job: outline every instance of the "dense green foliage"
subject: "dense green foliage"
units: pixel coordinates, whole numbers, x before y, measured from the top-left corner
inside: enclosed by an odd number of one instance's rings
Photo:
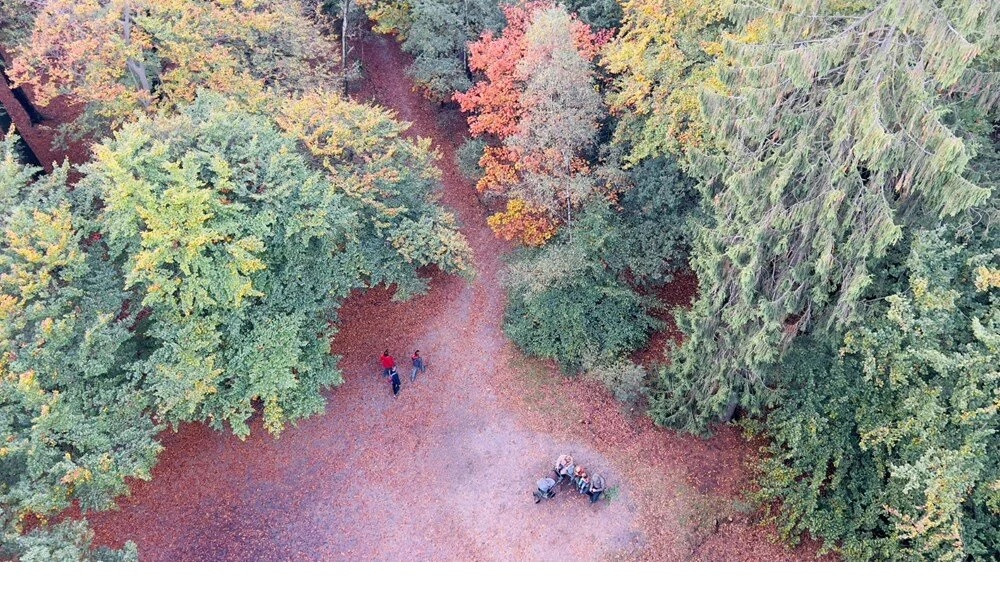
[[[502,25],[502,15],[497,0],[464,0],[460,2],[445,0],[411,0],[412,21],[401,47],[415,57],[407,72],[430,98],[437,100],[449,100],[454,92],[467,90],[471,84],[468,69],[468,43],[485,31],[496,31]]]
[[[973,255],[942,233],[920,231],[913,240],[900,291],[875,303],[868,322],[847,332],[839,351],[823,336],[797,343],[779,372],[764,426],[773,439],[763,466],[761,498],[783,501],[779,524],[788,536],[805,530],[826,540],[828,548],[838,544],[849,559],[962,559],[997,560],[1000,534],[1000,475],[996,458],[1000,403],[1000,378],[997,362],[1000,351],[1000,250],[994,237],[991,252]]]
[[[136,341],[128,320],[120,315],[124,304],[135,299],[122,289],[122,275],[102,260],[101,246],[80,240],[88,226],[72,212],[73,198],[66,184],[67,167],[35,180],[33,174],[16,160],[13,137],[4,143],[0,180],[3,237],[0,246],[0,504],[0,557],[17,556],[27,559],[75,559],[88,556],[89,534],[85,527],[65,522],[49,527],[47,521],[77,500],[83,509],[107,509],[115,496],[127,491],[124,477],[147,478],[160,448],[154,439],[157,430],[128,365],[121,361],[137,354]],[[38,529],[24,535],[25,528],[42,523]]]
[[[574,13],[581,21],[589,25],[596,30],[610,30],[620,26],[623,15],[622,9],[617,0],[567,0],[563,3],[570,13]]]
[[[0,0],[0,46],[9,49],[23,42],[30,32],[34,19],[37,6],[29,0]]]
[[[100,562],[139,561],[138,550],[133,541],[128,541],[122,549],[116,550],[105,547],[92,547],[94,534],[86,521],[67,520],[47,528],[35,530],[19,537],[12,548],[9,543],[7,552],[16,556],[19,561],[50,562],[96,561]]]
[[[685,175],[673,159],[662,157],[642,162],[627,173],[629,187],[623,195],[616,216],[608,220],[608,229],[615,231],[617,239],[614,245],[607,246],[604,258],[611,268],[622,274],[626,272],[634,282],[640,285],[659,285],[670,282],[674,274],[686,268],[694,228],[700,221],[699,197],[692,180]]]
[[[186,420],[207,421],[219,429],[226,424],[243,437],[256,403],[263,406],[266,428],[277,434],[285,423],[322,411],[325,403],[319,389],[341,382],[328,349],[330,303],[361,283],[358,277],[362,253],[355,235],[359,220],[350,201],[335,193],[321,174],[311,169],[295,148],[295,143],[265,117],[227,110],[221,98],[202,97],[175,118],[131,122],[94,151],[98,161],[87,167],[81,187],[100,210],[96,217],[112,260],[123,267],[126,288],[135,288],[142,306],[151,310],[150,321],[143,327],[144,351],[136,371],[142,375],[142,391],[161,418],[174,423]]]
[[[463,175],[467,178],[474,181],[478,181],[485,175],[485,171],[479,166],[479,162],[486,148],[486,143],[481,139],[472,139],[468,138],[457,148],[456,155],[456,162],[457,166]]]
[[[690,182],[671,159],[645,161],[629,175],[632,180],[620,204],[591,204],[575,223],[571,240],[567,233],[551,241],[541,249],[525,251],[509,268],[509,302],[505,322],[508,335],[528,353],[558,361],[566,370],[595,369],[600,373],[621,362],[621,358],[647,344],[649,334],[660,325],[649,314],[654,301],[636,292],[636,286],[654,286],[669,282],[675,272],[683,269],[690,243],[691,227],[698,200]]]
[[[489,203],[507,204],[487,220],[497,236],[524,244],[509,257],[504,331],[523,351],[604,380],[623,400],[647,393],[655,422],[701,434],[741,409],[748,432],[765,438],[757,495],[789,541],[808,533],[851,560],[1000,560],[1000,238],[1000,6],[993,0],[356,0],[382,33],[394,33],[414,60],[408,72],[425,97],[459,102],[471,128],[456,161]],[[0,172],[0,557],[30,560],[135,559],[135,547],[95,551],[86,521],[55,519],[76,501],[84,510],[108,508],[130,478],[148,479],[160,448],[155,439],[161,424],[202,421],[245,437],[258,414],[270,433],[325,409],[321,391],[343,379],[328,349],[340,302],[355,288],[391,287],[399,300],[426,291],[425,266],[471,276],[471,249],[438,201],[440,176],[431,140],[410,140],[391,112],[338,97],[329,24],[315,11],[351,15],[352,2],[52,0],[40,15],[27,0],[0,0],[4,45],[22,44],[11,75],[33,85],[42,103],[67,91],[85,105],[80,124],[115,134],[98,146],[78,186],[69,187],[67,166],[43,177],[21,166],[7,140]],[[691,308],[676,313],[683,339],[652,372],[627,360],[658,329],[653,291],[690,266],[701,288]]]
[[[87,556],[88,529],[83,525],[25,532],[25,520],[45,522],[78,499],[84,509],[104,509],[126,489],[124,477],[148,478],[159,450],[152,418],[164,422],[203,421],[245,437],[258,409],[266,429],[277,436],[287,423],[324,411],[323,389],[342,382],[329,348],[339,302],[356,287],[393,286],[402,299],[427,288],[416,269],[432,263],[447,271],[469,272],[470,251],[450,216],[435,204],[438,178],[428,144],[401,138],[404,128],[385,111],[330,96],[291,102],[281,121],[292,133],[287,135],[270,117],[237,108],[218,95],[205,94],[173,116],[145,117],[128,124],[95,149],[95,161],[79,168],[86,175],[73,190],[66,185],[66,167],[36,181],[13,157],[13,139],[7,143],[2,183],[5,237],[2,252],[3,397],[0,418],[0,507],[6,551],[27,559]]]
[[[499,30],[503,25],[502,5],[509,3],[498,0],[410,0],[404,3],[392,0],[361,0],[361,4],[367,8],[369,16],[376,22],[376,31],[395,33],[402,43],[401,47],[415,58],[407,73],[425,95],[434,100],[449,101],[454,92],[467,90],[472,84],[468,67],[468,43],[475,40],[484,32]]]
[[[572,242],[565,234],[542,248],[524,250],[524,258],[510,264],[508,279],[508,304],[505,320],[505,329],[509,337],[529,354],[558,361],[565,371],[578,371],[586,365],[611,362],[645,344],[650,333],[658,324],[648,313],[651,301],[636,293],[602,260],[608,251],[618,245],[620,234],[612,226],[613,212],[594,207],[579,219]]]
[[[997,143],[996,84],[1000,11],[994,3],[948,1],[707,3],[696,0],[629,0],[622,32],[607,50],[604,64],[616,77],[608,100],[618,120],[615,138],[631,162],[676,153],[706,196],[701,213],[696,214],[691,258],[701,289],[692,309],[677,317],[686,339],[671,354],[652,391],[651,413],[657,422],[703,433],[715,418],[728,419],[739,405],[749,414],[748,425],[771,439],[760,469],[761,501],[778,503],[776,518],[786,538],[809,532],[849,559],[997,559],[998,506],[995,443],[998,384],[996,194]]]
[[[485,34],[473,47],[472,66],[485,77],[468,93],[455,96],[470,115],[471,133],[487,144],[466,143],[460,153],[467,172],[470,152],[481,151],[478,188],[507,200],[506,210],[489,217],[489,224],[500,238],[520,240],[528,249],[519,253],[509,268],[506,332],[527,353],[555,360],[567,371],[585,369],[605,378],[617,391],[639,391],[644,370],[624,362],[624,357],[644,345],[658,324],[649,314],[651,301],[635,288],[664,284],[686,264],[697,200],[693,182],[682,173],[674,159],[650,159],[628,173],[618,169],[617,160],[622,154],[606,148],[598,150],[609,134],[595,61],[604,38],[561,7],[543,1],[521,3],[506,10],[507,24],[500,38]]]
[[[601,371],[619,362],[622,357],[646,345],[650,333],[660,325],[648,314],[655,302],[635,290],[635,285],[652,286],[669,282],[686,260],[690,239],[692,213],[697,209],[695,193],[674,162],[664,159],[646,162],[634,171],[632,187],[626,191],[620,204],[591,204],[574,224],[571,240],[567,231],[540,249],[527,249],[509,266],[506,330],[513,341],[530,354],[556,360],[566,370],[575,371],[584,367]]]
[[[464,236],[460,234],[454,216],[439,205],[441,173],[434,163],[438,157],[429,139],[410,140],[404,134],[409,125],[397,121],[391,112],[379,107],[356,103],[328,93],[313,93],[284,103],[276,119],[280,126],[302,143],[314,166],[323,170],[335,191],[349,199],[361,218],[357,233],[361,252],[358,258],[360,276],[366,286],[391,285],[396,288],[395,299],[401,300],[426,291],[429,279],[418,275],[416,268],[433,265],[444,271],[472,277],[471,250]]]

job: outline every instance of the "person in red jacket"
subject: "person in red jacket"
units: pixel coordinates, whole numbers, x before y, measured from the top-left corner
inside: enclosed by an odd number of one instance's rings
[[[389,377],[391,371],[395,368],[396,364],[394,358],[389,354],[389,350],[387,349],[381,354],[380,361],[383,368],[383,377]]]

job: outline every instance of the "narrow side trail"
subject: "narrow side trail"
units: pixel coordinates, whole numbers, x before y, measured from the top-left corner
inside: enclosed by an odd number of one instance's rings
[[[136,541],[144,560],[473,560],[810,559],[814,547],[791,551],[770,542],[771,533],[740,513],[737,498],[747,480],[745,466],[752,449],[730,430],[707,442],[655,429],[644,416],[627,414],[596,384],[560,377],[551,366],[524,358],[507,343],[501,328],[505,296],[499,278],[505,246],[491,235],[472,184],[457,172],[453,156],[465,130],[459,118],[414,94],[403,70],[410,60],[389,39],[371,36],[364,42],[365,87],[357,98],[382,103],[412,125],[409,135],[431,138],[440,151],[444,202],[458,217],[475,252],[477,278],[472,282],[434,272],[430,294],[404,303],[393,303],[389,291],[378,290],[352,295],[341,310],[342,329],[333,343],[347,382],[330,393],[327,413],[289,428],[277,441],[266,435],[258,422],[246,442],[193,423],[161,438],[166,448],[150,482],[135,483],[131,497],[120,500],[120,510],[90,515],[101,544],[119,546],[126,538]],[[569,490],[536,506],[529,493],[561,452],[568,452],[621,488],[615,500],[594,505]],[[405,384],[396,401],[378,371],[377,356],[386,347],[396,356]],[[429,370],[410,383],[408,356],[416,348],[426,357]]]

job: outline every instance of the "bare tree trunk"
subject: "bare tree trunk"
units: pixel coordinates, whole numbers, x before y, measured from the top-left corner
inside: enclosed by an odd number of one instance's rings
[[[735,395],[731,396],[726,408],[719,417],[720,422],[726,423],[730,422],[735,415],[738,408],[738,399]]]
[[[349,23],[350,0],[343,0],[342,5],[342,26],[341,31],[342,45],[342,66],[343,90],[345,97],[348,93],[348,72],[347,49],[347,43]]]
[[[46,118],[31,101],[21,87],[13,87],[12,83],[3,67],[3,63],[0,61],[0,75],[17,102],[21,105],[27,114],[32,125],[36,125],[42,123]]]
[[[570,244],[572,242],[571,208],[570,179],[571,174],[570,169],[570,161],[569,156],[564,156],[564,163],[566,170],[566,180],[565,193],[567,209],[567,226]]]
[[[463,0],[463,37],[468,36],[469,35],[468,12],[468,0]],[[468,63],[468,41],[462,42],[462,50],[463,66],[466,73],[467,74],[471,75]]]
[[[135,78],[141,90],[151,96],[151,87],[145,65],[129,57],[126,62],[127,69]],[[124,40],[127,45],[130,41],[132,22],[131,7],[126,6],[124,13]],[[144,108],[149,109],[151,102],[149,95],[147,98],[139,99]]]

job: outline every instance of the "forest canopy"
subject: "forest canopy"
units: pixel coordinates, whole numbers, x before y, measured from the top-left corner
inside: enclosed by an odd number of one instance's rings
[[[409,58],[405,71],[442,120],[467,125],[457,161],[474,182],[483,222],[505,246],[503,331],[522,352],[603,381],[621,400],[642,402],[655,424],[704,436],[732,421],[761,447],[754,498],[789,543],[815,537],[822,550],[849,560],[1000,560],[1000,373],[1000,5],[994,0],[375,0],[332,2],[250,0],[0,0],[7,76],[42,108],[60,97],[76,110],[67,131],[90,143],[90,160],[39,170],[22,164],[13,134],[5,137],[0,172],[0,559],[135,559],[137,548],[92,549],[89,525],[66,511],[108,509],[133,479],[150,480],[162,429],[196,421],[246,438],[256,423],[275,436],[304,418],[329,411],[324,393],[344,381],[330,347],[341,304],[353,291],[387,286],[399,301],[428,291],[427,266],[474,279],[473,253],[454,216],[440,204],[443,155],[382,106],[352,100],[348,24],[369,19],[376,33],[393,35]],[[677,282],[697,283],[690,305],[663,307]],[[651,341],[670,341],[655,361],[638,361]]]

